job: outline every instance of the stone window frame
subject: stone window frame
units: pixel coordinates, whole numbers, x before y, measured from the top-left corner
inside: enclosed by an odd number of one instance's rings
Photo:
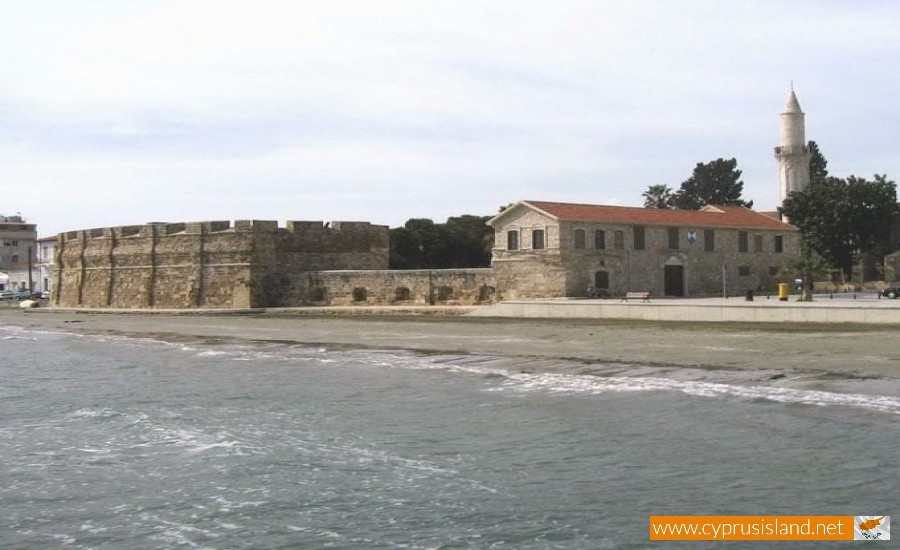
[[[751,273],[750,266],[737,266],[737,275],[740,277],[747,277],[751,276]]]
[[[614,231],[614,250],[625,250],[625,234],[624,230],[619,229]]]
[[[594,250],[606,250],[606,230],[602,229],[595,229],[594,234]]]
[[[704,229],[704,252],[716,252],[716,236],[715,229]]]
[[[667,244],[669,250],[679,250],[680,238],[680,229],[677,227],[667,227]]]
[[[740,229],[737,233],[737,238],[738,244],[737,248],[739,253],[749,253],[749,236],[748,232]]]
[[[633,250],[646,250],[646,227],[642,225],[636,225],[632,227],[633,241],[632,240],[633,247],[632,245]]]
[[[533,228],[531,238],[531,250],[541,250],[546,249],[546,232],[545,228],[541,227],[542,228]]]
[[[520,233],[518,229],[508,229],[506,235],[506,249],[511,251],[520,249],[520,242],[519,233]]]
[[[762,234],[754,234],[753,237],[754,249],[754,253],[762,253],[764,250],[764,238]]]
[[[583,228],[575,228],[573,231],[573,248],[577,250],[582,250],[586,249],[586,230]]]
[[[773,247],[774,253],[784,253],[784,239],[782,235],[775,235],[773,241]]]

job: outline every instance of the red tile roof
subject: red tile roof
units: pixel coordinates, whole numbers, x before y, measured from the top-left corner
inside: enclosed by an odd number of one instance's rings
[[[787,231],[799,231],[796,227],[764,214],[741,206],[712,206],[705,210],[698,211],[688,210],[673,210],[601,205],[561,203],[528,200],[520,202],[539,210],[561,221],[583,221],[646,225],[689,226],[696,227],[720,227],[758,229],[769,229]]]

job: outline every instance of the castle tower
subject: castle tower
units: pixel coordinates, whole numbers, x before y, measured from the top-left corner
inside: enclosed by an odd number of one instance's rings
[[[793,88],[780,116],[780,145],[775,148],[775,158],[779,161],[780,173],[780,205],[790,192],[804,189],[809,182],[809,163],[811,155],[805,137],[805,116],[801,109]]]

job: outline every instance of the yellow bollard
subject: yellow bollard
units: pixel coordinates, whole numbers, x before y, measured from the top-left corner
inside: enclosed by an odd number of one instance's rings
[[[790,294],[790,283],[778,283],[778,297],[780,301],[787,301]]]

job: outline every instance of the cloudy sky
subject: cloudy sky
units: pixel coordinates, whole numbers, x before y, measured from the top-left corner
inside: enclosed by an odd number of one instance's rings
[[[651,184],[681,185],[697,162],[736,157],[745,183],[745,196],[762,209],[774,208],[778,196],[777,168],[772,151],[778,140],[778,118],[792,81],[807,118],[807,137],[818,142],[835,176],[884,174],[900,179],[900,1],[555,1],[131,0],[0,0],[0,169],[4,190],[1,213],[26,215],[44,236],[67,230],[162,221],[258,219],[285,220],[367,220],[396,227],[409,218],[495,213],[499,206],[521,199],[640,205],[642,192]]]

